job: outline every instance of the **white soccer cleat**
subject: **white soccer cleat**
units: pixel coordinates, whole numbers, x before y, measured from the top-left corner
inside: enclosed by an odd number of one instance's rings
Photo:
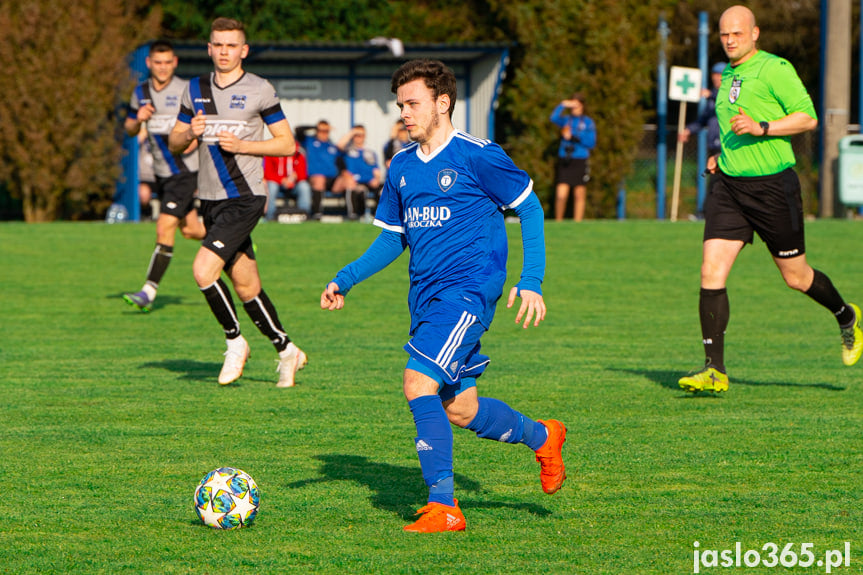
[[[250,349],[249,345],[241,335],[240,337],[229,341],[227,351],[224,353],[225,357],[224,363],[218,379],[219,385],[227,385],[239,379],[242,375],[245,364],[250,355]]]
[[[292,342],[287,347],[284,351],[280,352],[280,358],[278,362],[277,370],[279,373],[279,379],[277,385],[279,388],[291,387],[295,385],[295,376],[296,372],[304,368],[308,361],[306,354]]]

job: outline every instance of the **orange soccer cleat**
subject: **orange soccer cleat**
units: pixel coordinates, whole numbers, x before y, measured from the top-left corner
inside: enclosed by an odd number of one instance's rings
[[[417,515],[423,514],[415,523],[405,526],[404,530],[408,532],[429,533],[452,531],[463,531],[466,527],[466,521],[463,514],[458,505],[458,500],[455,500],[455,506],[451,507],[440,503],[434,502],[429,503],[418,511]]]
[[[558,491],[566,478],[565,469],[562,457],[562,447],[566,438],[566,427],[559,420],[549,420],[545,421],[539,420],[548,430],[548,437],[545,443],[536,452],[536,459],[541,465],[540,478],[543,490],[546,494],[552,494]]]

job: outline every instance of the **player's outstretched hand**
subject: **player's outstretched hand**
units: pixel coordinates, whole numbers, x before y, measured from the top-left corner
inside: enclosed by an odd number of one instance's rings
[[[321,296],[321,300],[320,304],[322,309],[329,310],[338,310],[343,308],[345,299],[343,295],[339,293],[339,286],[334,282],[330,282],[322,293]]]
[[[538,326],[545,317],[546,313],[546,307],[542,295],[536,292],[522,289],[521,294],[522,301],[514,322],[519,325],[524,317],[523,327],[527,329],[533,319],[533,325]],[[507,303],[507,308],[511,308],[514,304],[519,291],[517,287],[513,287],[510,292]]]

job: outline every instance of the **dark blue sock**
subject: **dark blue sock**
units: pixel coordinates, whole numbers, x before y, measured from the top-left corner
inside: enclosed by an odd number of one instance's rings
[[[525,417],[524,418],[524,432],[522,442],[532,449],[533,451],[537,451],[546,442],[548,435],[548,430],[543,424]]]
[[[412,412],[417,432],[415,443],[424,479],[430,490],[428,501],[441,503],[450,506],[454,506],[453,469],[453,436],[451,427],[439,396],[420,396],[408,403]]]
[[[429,487],[429,495],[428,502],[434,502],[441,503],[445,505],[454,506],[454,477],[451,475],[440,480]]]
[[[479,437],[507,443],[524,443],[535,451],[545,442],[547,433],[544,426],[516,411],[503,402],[494,398],[479,397],[477,416],[465,427],[476,433]]]

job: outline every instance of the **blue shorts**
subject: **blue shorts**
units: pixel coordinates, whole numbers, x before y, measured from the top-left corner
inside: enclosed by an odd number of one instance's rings
[[[446,302],[435,300],[426,310],[413,332],[413,338],[403,347],[411,356],[409,363],[417,362],[426,369],[415,369],[444,384],[446,389],[442,389],[440,393],[452,397],[461,390],[449,389],[453,385],[457,388],[464,382],[466,388],[472,386],[472,380],[482,374],[489,362],[489,358],[480,353],[480,338],[487,330],[478,317],[463,309]]]

